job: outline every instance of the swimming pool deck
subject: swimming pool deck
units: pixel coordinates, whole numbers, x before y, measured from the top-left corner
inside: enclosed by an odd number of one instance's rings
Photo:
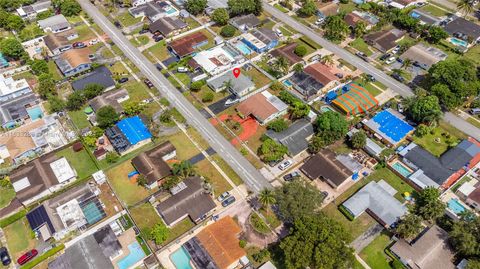
[[[121,234],[118,238],[118,240],[121,244],[123,253],[119,256],[112,260],[112,263],[115,269],[119,269],[117,263],[125,257],[129,255],[130,253],[128,247],[131,243],[136,242],[136,239],[135,232],[132,227]],[[132,268],[136,268],[138,263],[142,263],[143,259],[138,262],[137,263],[136,265],[132,266]]]
[[[457,195],[450,190],[448,190],[442,194],[440,198],[442,202],[443,201],[446,205],[451,199],[456,199],[460,205],[461,204],[466,210],[471,210],[469,206],[462,201]]]

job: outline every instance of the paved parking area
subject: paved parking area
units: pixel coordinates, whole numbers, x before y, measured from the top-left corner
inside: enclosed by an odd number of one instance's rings
[[[228,108],[233,105],[225,105],[225,102],[229,99],[234,99],[234,95],[232,94],[208,106],[209,109],[216,115],[222,112]]]

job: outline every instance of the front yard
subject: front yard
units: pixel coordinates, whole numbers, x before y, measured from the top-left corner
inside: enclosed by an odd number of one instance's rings
[[[3,229],[5,235],[12,260],[16,260],[22,255],[26,252],[31,249],[35,247],[35,241],[33,236],[33,232],[30,230],[27,219],[25,217],[9,225]]]
[[[392,268],[390,265],[390,258],[386,255],[385,250],[390,242],[391,235],[388,231],[384,231],[376,238],[366,247],[360,252],[360,256],[371,268],[380,269],[388,269]]]
[[[206,180],[212,184],[214,193],[214,196],[217,196],[226,191],[228,191],[232,189],[232,187],[222,175],[216,169],[208,160],[205,159],[195,164],[195,168],[197,172],[198,173],[206,179]]]
[[[142,18],[141,17],[137,18],[133,17],[129,12],[126,12],[122,14],[116,16],[117,20],[121,23],[122,26],[127,27],[135,24],[140,22]]]
[[[16,194],[13,188],[14,187],[0,187],[0,208],[2,208],[10,204],[11,200],[14,198]]]
[[[369,47],[369,45],[361,38],[357,38],[349,44],[352,47],[361,52],[362,52],[368,56],[371,56],[373,53]]]
[[[415,143],[421,146],[437,157],[444,153],[449,147],[449,145],[456,145],[462,139],[466,136],[458,130],[454,130],[449,124],[441,122],[439,126],[434,128],[431,132],[424,136],[423,137],[413,136]]]

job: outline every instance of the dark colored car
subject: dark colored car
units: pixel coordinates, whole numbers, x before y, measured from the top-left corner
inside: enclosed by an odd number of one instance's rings
[[[230,205],[236,201],[236,198],[233,196],[231,196],[229,197],[222,202],[222,206],[225,207],[229,206]]]
[[[72,47],[77,49],[86,47],[86,45],[82,42],[76,42],[74,43],[73,43]]]
[[[395,79],[400,82],[404,82],[405,80],[401,75],[397,73],[393,73],[391,76]]]
[[[36,256],[38,255],[38,251],[35,249],[33,249],[29,251],[21,256],[17,261],[19,265],[23,265],[25,264]]]
[[[117,81],[120,83],[124,83],[128,81],[130,79],[126,77],[122,77],[124,78],[121,78]]]
[[[11,259],[8,253],[8,251],[5,247],[1,247],[0,250],[0,259],[3,265],[6,266],[10,264],[11,263]]]
[[[290,173],[284,176],[283,179],[286,181],[291,181],[301,176],[299,172],[297,171]]]
[[[380,58],[381,61],[384,61],[390,57],[391,57],[391,54],[389,53],[382,55]]]
[[[160,35],[159,36],[155,36],[153,37],[155,42],[158,42],[164,39],[164,37]]]
[[[118,28],[122,28],[122,27],[119,21],[114,21],[114,25]]]
[[[369,81],[374,82],[376,81],[375,77],[373,75],[369,74],[366,75],[368,76],[366,76]]]
[[[282,159],[275,161],[271,161],[268,163],[270,167],[274,167],[279,164],[284,160]]]
[[[148,79],[145,79],[144,82],[149,88],[153,88],[154,86],[152,82]]]
[[[158,64],[155,64],[157,70],[161,71],[163,69],[161,65],[157,63]]]
[[[139,31],[139,34],[144,34],[150,31],[147,29],[143,29]]]

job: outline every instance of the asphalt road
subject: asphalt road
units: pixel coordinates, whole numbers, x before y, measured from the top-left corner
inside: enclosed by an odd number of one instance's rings
[[[88,0],[78,0],[83,9],[113,41],[123,52],[139,69],[145,77],[149,79],[160,92],[165,97],[173,104],[186,119],[189,124],[199,131],[202,136],[211,146],[232,168],[244,181],[251,191],[258,192],[263,189],[272,187],[265,177],[236,150],[201,114],[155,67],[138,49],[134,47],[122,33]]]
[[[297,31],[308,37],[323,47],[356,67],[365,73],[370,74],[383,84],[403,97],[409,97],[414,95],[413,91],[406,85],[397,81],[377,68],[338,46],[325,39],[315,32],[301,23],[291,18],[291,17],[275,8],[264,1],[263,9],[276,18]],[[480,129],[452,113],[446,112],[444,115],[444,120],[475,139],[480,140]]]

